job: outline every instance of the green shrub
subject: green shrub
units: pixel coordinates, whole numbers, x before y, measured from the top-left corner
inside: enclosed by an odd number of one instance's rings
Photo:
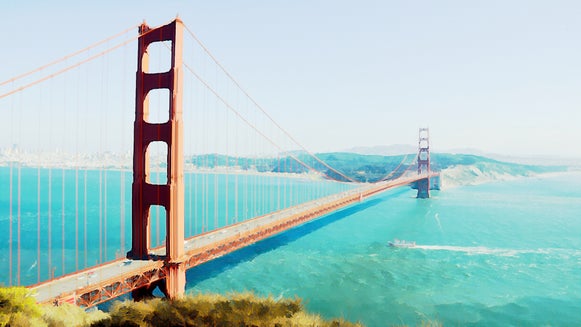
[[[211,326],[215,327],[246,326],[292,327],[299,326],[361,326],[342,320],[326,320],[317,315],[306,313],[299,298],[274,300],[272,297],[260,298],[251,293],[231,294],[227,296],[212,294],[199,294],[178,299],[172,301],[158,298],[141,302],[126,301],[113,303],[108,314],[100,311],[85,312],[82,308],[66,303],[57,307],[50,305],[38,305],[29,290],[23,287],[0,288],[0,326],[21,327],[35,326],[42,327],[82,327],[86,326],[101,327],[127,326],[138,327],[161,326]]]
[[[18,326],[46,326],[46,324],[41,321],[42,312],[30,290],[24,287],[7,287],[9,288],[0,287],[0,327],[9,326],[15,327]]]
[[[41,305],[42,313],[42,319],[47,323],[48,327],[78,327],[89,326],[94,322],[99,321],[108,317],[106,313],[98,310],[87,312],[83,309],[74,305],[68,303],[64,303],[58,306],[46,305]]]
[[[144,302],[134,302],[128,301],[115,303],[110,310],[109,318],[93,324],[93,326],[113,327],[120,326],[224,326],[314,326],[359,326],[342,320],[325,321],[320,316],[304,313],[300,298],[275,300],[271,297],[259,298],[249,292],[241,294],[232,294],[227,296],[208,294],[199,294],[171,301],[155,299]]]

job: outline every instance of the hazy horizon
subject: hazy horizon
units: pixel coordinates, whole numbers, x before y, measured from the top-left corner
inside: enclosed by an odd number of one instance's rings
[[[222,3],[168,1],[162,4],[149,0],[137,2],[25,2],[9,0],[2,5],[0,19],[6,28],[14,28],[5,38],[6,49],[0,53],[0,61],[6,63],[0,76],[2,82],[145,20],[152,26],[166,23],[178,14],[249,93],[289,133],[313,152],[329,152],[375,144],[416,144],[418,127],[429,126],[432,146],[436,152],[451,149],[478,149],[482,152],[515,156],[551,156],[581,158],[581,147],[575,145],[581,138],[581,130],[577,126],[581,118],[581,87],[579,58],[581,54],[577,33],[581,28],[581,21],[577,18],[581,3],[569,1],[492,1],[478,4],[449,1],[430,3],[325,1],[281,3],[255,1]],[[127,117],[133,115],[133,108],[127,106]],[[128,90],[128,99],[133,99],[133,90]]]

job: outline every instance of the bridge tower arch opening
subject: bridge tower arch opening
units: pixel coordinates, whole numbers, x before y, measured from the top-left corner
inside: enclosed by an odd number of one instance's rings
[[[418,180],[417,185],[418,192],[417,194],[417,198],[430,198],[430,157],[429,134],[429,128],[419,128],[418,155],[417,159],[418,169],[418,175],[425,175],[427,178]]]
[[[147,260],[153,258],[150,254],[151,247],[150,232],[150,207],[156,205],[163,206],[166,211],[166,249],[164,257],[166,276],[166,290],[162,290],[170,298],[181,296],[185,290],[184,235],[184,204],[183,151],[182,90],[182,57],[183,23],[178,18],[169,24],[152,29],[144,23],[139,27],[138,52],[138,63],[136,77],[136,105],[135,112],[132,199],[132,248],[127,254],[128,259]],[[151,183],[149,161],[147,148],[153,142],[164,142],[167,146],[166,184]],[[169,70],[161,72],[149,72],[149,59],[148,46],[153,43],[171,41],[171,63]],[[149,120],[149,92],[167,90],[169,105],[168,121],[154,122]]]

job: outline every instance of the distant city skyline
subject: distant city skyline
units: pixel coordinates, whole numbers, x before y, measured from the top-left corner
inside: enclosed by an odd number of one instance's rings
[[[271,2],[254,0],[241,2],[167,1],[122,1],[79,2],[58,0],[48,2],[7,0],[0,7],[0,21],[6,33],[0,59],[3,65],[0,75],[1,82],[72,52],[145,20],[152,26],[164,24],[178,15],[251,95],[275,120],[303,145],[313,152],[343,151],[352,147],[417,143],[418,127],[430,127],[432,151],[442,152],[454,149],[477,149],[483,152],[517,156],[540,155],[581,158],[581,64],[581,47],[577,35],[581,28],[581,3],[574,1],[489,1],[477,3],[454,1],[422,2],[361,1],[356,3],[347,1]]]

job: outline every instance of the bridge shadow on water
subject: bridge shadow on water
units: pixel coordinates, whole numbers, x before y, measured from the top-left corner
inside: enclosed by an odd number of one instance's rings
[[[221,257],[192,268],[186,271],[187,288],[193,288],[197,284],[205,280],[212,278],[229,269],[241,263],[249,261],[260,255],[276,249],[299,239],[328,225],[348,217],[351,215],[375,206],[392,197],[397,197],[403,193],[408,192],[408,188],[401,188],[372,199],[348,207],[327,215],[303,225],[298,226],[289,230],[253,244]],[[96,306],[101,310],[108,311],[114,301],[109,301]],[[115,299],[123,301],[131,299],[131,294],[126,294]],[[164,297],[157,287],[154,292],[154,296],[159,297]]]
[[[260,255],[276,249],[295,241],[330,224],[341,220],[351,215],[377,205],[386,199],[386,196],[381,196],[337,211],[305,224],[299,226],[248,246],[190,269],[186,273],[187,287],[190,288],[203,281],[214,277],[227,270],[243,262],[250,261]],[[407,191],[407,189],[390,193],[387,197],[396,196]]]

